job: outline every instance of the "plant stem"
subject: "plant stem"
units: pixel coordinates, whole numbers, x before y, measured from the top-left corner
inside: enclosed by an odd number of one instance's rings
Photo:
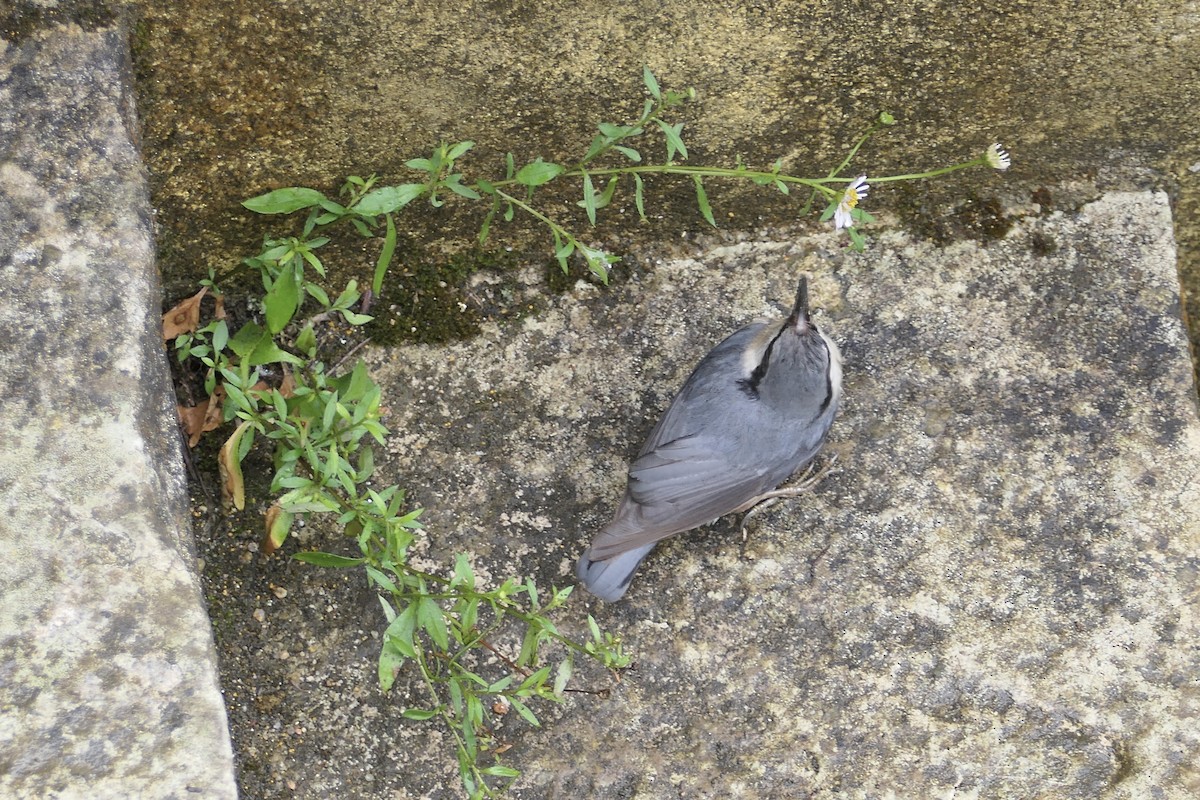
[[[936,177],[963,169],[975,166],[987,165],[986,157],[980,157],[969,161],[930,171],[889,176],[873,177],[868,178],[870,184],[874,184],[907,180],[922,179]]]

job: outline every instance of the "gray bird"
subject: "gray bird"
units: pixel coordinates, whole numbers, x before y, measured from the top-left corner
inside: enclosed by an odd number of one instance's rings
[[[824,443],[840,402],[842,369],[839,348],[814,325],[809,315],[806,277],[801,277],[794,308],[783,323],[760,321],[747,325],[726,338],[702,359],[649,436],[629,470],[626,492],[613,521],[598,533],[577,564],[577,576],[587,590],[607,603],[620,599],[628,589],[639,563],[660,540],[750,507],[766,497],[789,493],[772,491],[816,455]]]

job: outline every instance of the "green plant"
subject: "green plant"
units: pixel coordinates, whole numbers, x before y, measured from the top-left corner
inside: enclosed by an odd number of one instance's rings
[[[379,295],[396,247],[395,214],[420,197],[439,207],[452,197],[488,204],[478,239],[485,241],[496,219],[511,220],[519,210],[549,228],[557,261],[564,268],[578,255],[602,281],[618,258],[581,240],[579,235],[535,205],[536,191],[555,181],[578,180],[583,194],[578,204],[592,225],[624,182],[632,184],[634,205],[645,220],[645,175],[676,175],[692,182],[700,215],[715,226],[705,180],[744,180],[788,194],[797,186],[810,190],[804,212],[823,201],[822,218],[847,231],[854,249],[865,246],[858,227],[873,220],[858,204],[869,188],[866,178],[841,176],[867,139],[894,120],[884,113],[858,138],[841,164],[821,178],[787,175],[778,160],[769,168],[688,166],[682,123],[669,120],[669,112],[696,97],[694,92],[663,91],[648,68],[642,75],[647,96],[640,117],[626,124],[603,123],[582,157],[569,166],[537,158],[519,167],[511,153],[505,157],[504,178],[468,180],[458,163],[475,145],[470,141],[438,145],[429,156],[406,162],[422,179],[396,185],[380,185],[377,176],[348,178],[336,200],[305,186],[278,189],[243,202],[248,209],[263,214],[307,213],[298,235],[265,239],[260,253],[243,262],[262,277],[261,314],[231,334],[216,279],[211,273],[197,294],[164,314],[164,338],[174,339],[178,360],[196,359],[204,371],[205,404],[182,411],[193,439],[225,422],[237,423],[218,456],[224,496],[239,511],[246,505],[241,464],[257,440],[270,442],[274,469],[270,491],[277,496],[267,512],[264,550],[280,548],[298,517],[329,514],[356,544],[360,554],[350,557],[324,552],[298,552],[293,557],[318,566],[362,569],[378,592],[387,623],[378,663],[379,685],[387,692],[404,666],[412,664],[426,690],[428,705],[404,711],[413,720],[439,719],[453,735],[461,779],[471,798],[497,795],[519,774],[504,763],[481,764],[484,753],[495,750],[485,697],[499,698],[532,726],[539,723],[530,700],[561,701],[578,657],[590,658],[611,669],[627,665],[618,639],[601,631],[590,616],[588,638],[579,641],[560,633],[549,615],[563,607],[573,588],[551,588],[544,598],[531,579],[510,578],[494,589],[481,589],[465,555],[459,555],[447,576],[418,571],[408,562],[408,551],[423,530],[418,509],[408,510],[400,487],[371,488],[375,467],[373,443],[382,444],[388,432],[380,421],[381,391],[361,361],[338,376],[321,361],[316,334],[317,321],[335,314],[352,326],[372,319],[357,309],[364,294],[353,280],[333,299],[320,283],[327,275],[319,251],[332,239],[323,233],[333,225],[349,224],[360,236],[373,237],[382,228],[383,241],[372,279],[371,293]],[[934,171],[873,178],[874,183],[932,177],[979,164],[1005,170],[1009,155],[997,144],[977,158]],[[651,165],[633,144],[651,132],[661,136],[666,158]],[[506,668],[498,678],[483,677],[481,652],[498,656]],[[494,642],[517,631],[522,643],[516,657],[504,656]],[[216,301],[212,320],[200,327],[200,302],[210,292]],[[556,666],[542,663],[546,646],[556,648]],[[309,299],[320,308],[315,315],[300,317]]]
[[[644,175],[669,175],[685,177],[693,183],[699,212],[710,225],[717,226],[705,186],[705,179],[743,180],[787,194],[796,186],[810,189],[810,196],[800,214],[807,214],[817,200],[825,201],[821,221],[834,220],[837,228],[846,230],[853,248],[861,251],[866,243],[857,227],[875,219],[857,205],[870,188],[865,175],[852,178],[841,176],[865,142],[880,129],[896,124],[893,115],[883,112],[857,140],[841,163],[822,178],[801,177],[785,173],[779,159],[768,169],[751,169],[739,161],[732,167],[713,167],[684,164],[689,154],[682,136],[683,123],[667,121],[666,113],[695,98],[695,91],[679,92],[662,89],[648,67],[642,74],[648,96],[638,119],[625,124],[602,123],[582,158],[570,166],[537,158],[518,168],[511,153],[507,154],[503,179],[468,181],[457,162],[475,146],[473,141],[439,144],[428,157],[406,161],[406,167],[425,174],[422,180],[397,185],[374,187],[375,179],[350,178],[363,190],[345,207],[334,204],[315,190],[295,187],[276,190],[244,202],[245,207],[263,214],[287,213],[316,205],[330,213],[356,215],[364,220],[385,216],[389,233],[394,230],[393,215],[421,196],[440,207],[450,195],[490,204],[478,237],[485,242],[497,215],[510,222],[518,209],[548,227],[553,240],[555,257],[566,272],[570,257],[579,253],[594,274],[606,281],[610,266],[619,260],[615,255],[582,242],[577,234],[533,204],[536,190],[555,181],[580,180],[583,198],[578,201],[590,224],[595,224],[598,211],[610,205],[623,178],[632,180],[635,206],[641,219],[645,219]],[[872,177],[870,184],[936,177],[978,165],[1007,170],[1010,158],[999,144],[992,145],[976,158],[931,171]],[[666,159],[660,163],[643,163],[643,153],[633,146],[635,140],[655,130],[662,136]],[[609,154],[618,154],[621,164],[600,166],[596,164]]]
[[[299,552],[294,558],[324,567],[361,567],[377,591],[388,623],[378,661],[379,686],[387,692],[406,663],[414,664],[428,694],[428,706],[404,712],[412,720],[440,719],[453,736],[462,783],[472,797],[495,796],[519,774],[499,760],[483,764],[483,755],[498,751],[489,722],[499,701],[534,726],[539,723],[530,701],[561,701],[579,655],[615,669],[628,664],[618,639],[602,632],[589,616],[589,637],[579,641],[560,633],[550,615],[562,607],[574,588],[552,588],[544,599],[532,579],[511,578],[492,590],[479,587],[465,555],[459,556],[449,577],[422,572],[408,563],[408,550],[422,531],[421,510],[404,508],[404,492],[395,484],[378,490],[369,486],[376,470],[372,443],[383,444],[388,431],[380,422],[381,391],[360,360],[348,373],[332,376],[319,357],[314,319],[295,320],[307,295],[327,313],[336,312],[354,326],[371,318],[352,310],[361,295],[353,281],[333,300],[309,277],[309,270],[325,274],[315,252],[327,237],[308,238],[316,226],[341,220],[363,224],[363,218],[343,209],[311,212],[302,237],[265,240],[262,253],[244,262],[259,271],[263,279],[262,324],[250,320],[230,336],[220,289],[211,274],[198,293],[164,315],[164,337],[174,339],[179,361],[195,358],[204,366],[208,401],[193,418],[193,436],[222,422],[237,423],[218,455],[224,497],[236,510],[245,509],[245,491],[241,464],[259,437],[271,444],[274,470],[270,491],[277,496],[265,516],[264,550],[279,548],[299,516],[329,515],[359,546],[357,558],[322,552]],[[482,650],[502,657],[505,674],[485,679],[478,655]],[[215,319],[200,328],[200,302],[210,291],[217,299]],[[503,656],[495,642],[516,632],[522,643],[514,657]],[[556,665],[543,664],[548,644],[557,648]],[[284,347],[279,334],[298,328]],[[371,185],[351,181],[350,191]]]

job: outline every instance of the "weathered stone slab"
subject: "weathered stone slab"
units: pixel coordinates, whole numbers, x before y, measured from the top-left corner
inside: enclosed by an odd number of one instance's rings
[[[228,729],[217,681],[211,631],[198,586],[171,389],[159,333],[160,296],[144,171],[134,141],[136,133],[125,31],[110,23],[86,30],[76,26],[22,29],[18,41],[0,40],[0,542],[0,796],[72,798],[229,798],[235,796]]]
[[[841,459],[813,495],[760,516],[743,550],[731,521],[671,540],[648,559],[625,602],[589,606],[606,627],[622,632],[639,663],[605,701],[581,695],[543,730],[522,733],[520,721],[500,723],[517,745],[510,759],[527,772],[514,797],[784,797],[1189,798],[1200,794],[1196,601],[1200,560],[1200,426],[1179,305],[1168,199],[1159,193],[1115,193],[1071,213],[1025,213],[1005,239],[940,248],[886,232],[859,256],[828,235],[790,242],[750,241],[655,265],[652,273],[609,294],[583,287],[520,325],[491,329],[480,339],[448,347],[408,347],[373,357],[392,407],[397,477],[425,504],[437,561],[458,546],[472,549],[493,576],[534,572],[543,582],[572,583],[572,561],[619,500],[627,460],[700,355],[741,323],[789,304],[799,270],[809,271],[817,321],[843,346],[846,400],[829,446]],[[447,750],[418,745],[428,733],[410,726],[395,733],[416,763],[372,784],[427,792],[446,780]],[[345,742],[378,739],[378,732],[344,734]]]

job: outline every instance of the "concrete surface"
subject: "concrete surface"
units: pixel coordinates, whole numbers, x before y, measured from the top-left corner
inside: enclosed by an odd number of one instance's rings
[[[635,106],[643,62],[672,86],[697,85],[702,101],[687,127],[698,154],[823,168],[881,106],[899,113],[906,126],[864,155],[867,170],[943,164],[999,138],[1018,158],[1009,174],[871,196],[897,213],[858,257],[829,236],[763,227],[792,220],[783,199],[738,194],[714,205],[730,233],[664,250],[693,201],[659,187],[660,216],[638,236],[631,209],[614,212],[596,240],[632,253],[622,285],[608,293],[583,283],[518,323],[491,323],[470,343],[382,350],[370,356],[392,399],[391,476],[430,510],[429,568],[465,547],[484,576],[532,571],[542,582],[569,582],[572,559],[621,494],[624,465],[697,357],[735,326],[788,301],[798,269],[814,274],[814,303],[847,357],[847,401],[832,441],[840,465],[811,498],[763,515],[743,549],[730,520],[659,548],[623,604],[585,607],[624,636],[639,662],[605,700],[576,696],[538,731],[501,719],[510,761],[526,772],[514,797],[948,797],[1187,798],[1200,794],[1196,710],[1200,431],[1180,312],[1171,216],[1160,183],[1195,208],[1195,9],[1163,1],[1132,14],[1103,3],[978,9],[934,3],[834,17],[832,6],[690,3],[612,8],[579,3],[379,6],[291,2],[272,9],[231,1],[142,5],[134,37],[163,250],[178,288],[243,257],[259,236],[236,203],[275,184],[332,186],[348,171],[404,177],[400,164],[442,138],[479,138],[478,170],[512,146],[563,158],[587,141],[593,123]],[[0,573],[0,794],[18,797],[234,797],[232,763],[207,618],[197,589],[172,404],[156,330],[160,303],[120,5],[46,1],[0,8],[0,536],[8,544]],[[402,721],[406,682],[385,698],[373,686],[380,621],[376,601],[355,576],[251,557],[246,542],[223,530],[202,545],[216,621],[245,797],[457,797],[449,750],[435,729]],[[471,238],[472,217],[414,209],[408,235],[450,249]],[[511,237],[527,264],[515,290],[541,303],[546,289],[530,255],[545,245],[519,228]],[[962,208],[995,208],[1016,223],[1007,236],[981,235]],[[947,196],[961,201],[957,228],[938,215]],[[1177,217],[1181,241],[1196,241],[1194,214]],[[564,627],[582,630],[585,603],[577,600]],[[467,289],[486,296],[492,276],[481,272]]]
[[[1169,206],[1161,192],[1105,194],[1073,214],[1012,207],[1012,231],[986,246],[965,242],[941,249],[896,230],[883,233],[864,255],[849,254],[832,235],[712,242],[658,261],[612,291],[583,284],[524,322],[489,326],[472,342],[372,351],[369,361],[385,387],[394,434],[383,482],[399,481],[426,510],[430,544],[418,554],[422,569],[445,569],[453,552],[466,549],[480,575],[533,574],[542,585],[572,583],[572,562],[620,499],[627,461],[700,355],[738,325],[789,306],[799,270],[809,271],[817,322],[840,343],[845,359],[845,403],[829,444],[840,462],[812,496],[762,515],[742,548],[734,518],[670,541],[649,558],[625,601],[609,606],[577,597],[561,627],[581,633],[587,611],[624,638],[638,663],[620,680],[582,669],[580,688],[611,688],[609,699],[576,694],[534,731],[515,718],[496,719],[508,761],[526,773],[511,795],[516,798],[937,797],[1185,800],[1200,792],[1195,598],[1200,550],[1200,425],[1178,301]],[[381,617],[371,593],[353,576],[249,558],[229,579],[207,575],[229,642],[245,669],[226,674],[247,797],[458,797],[448,743],[436,727],[399,718],[417,687],[405,673],[389,697],[373,686]],[[309,546],[337,546],[311,530],[300,537]],[[473,285],[482,294],[496,277],[482,274]]]
[[[98,26],[48,25],[14,40],[0,39],[0,535],[4,554],[0,561],[0,796],[8,798],[235,798],[229,731],[217,678],[211,630],[199,589],[174,404],[159,332],[161,300],[145,171],[138,151],[126,36],[111,20]]]

